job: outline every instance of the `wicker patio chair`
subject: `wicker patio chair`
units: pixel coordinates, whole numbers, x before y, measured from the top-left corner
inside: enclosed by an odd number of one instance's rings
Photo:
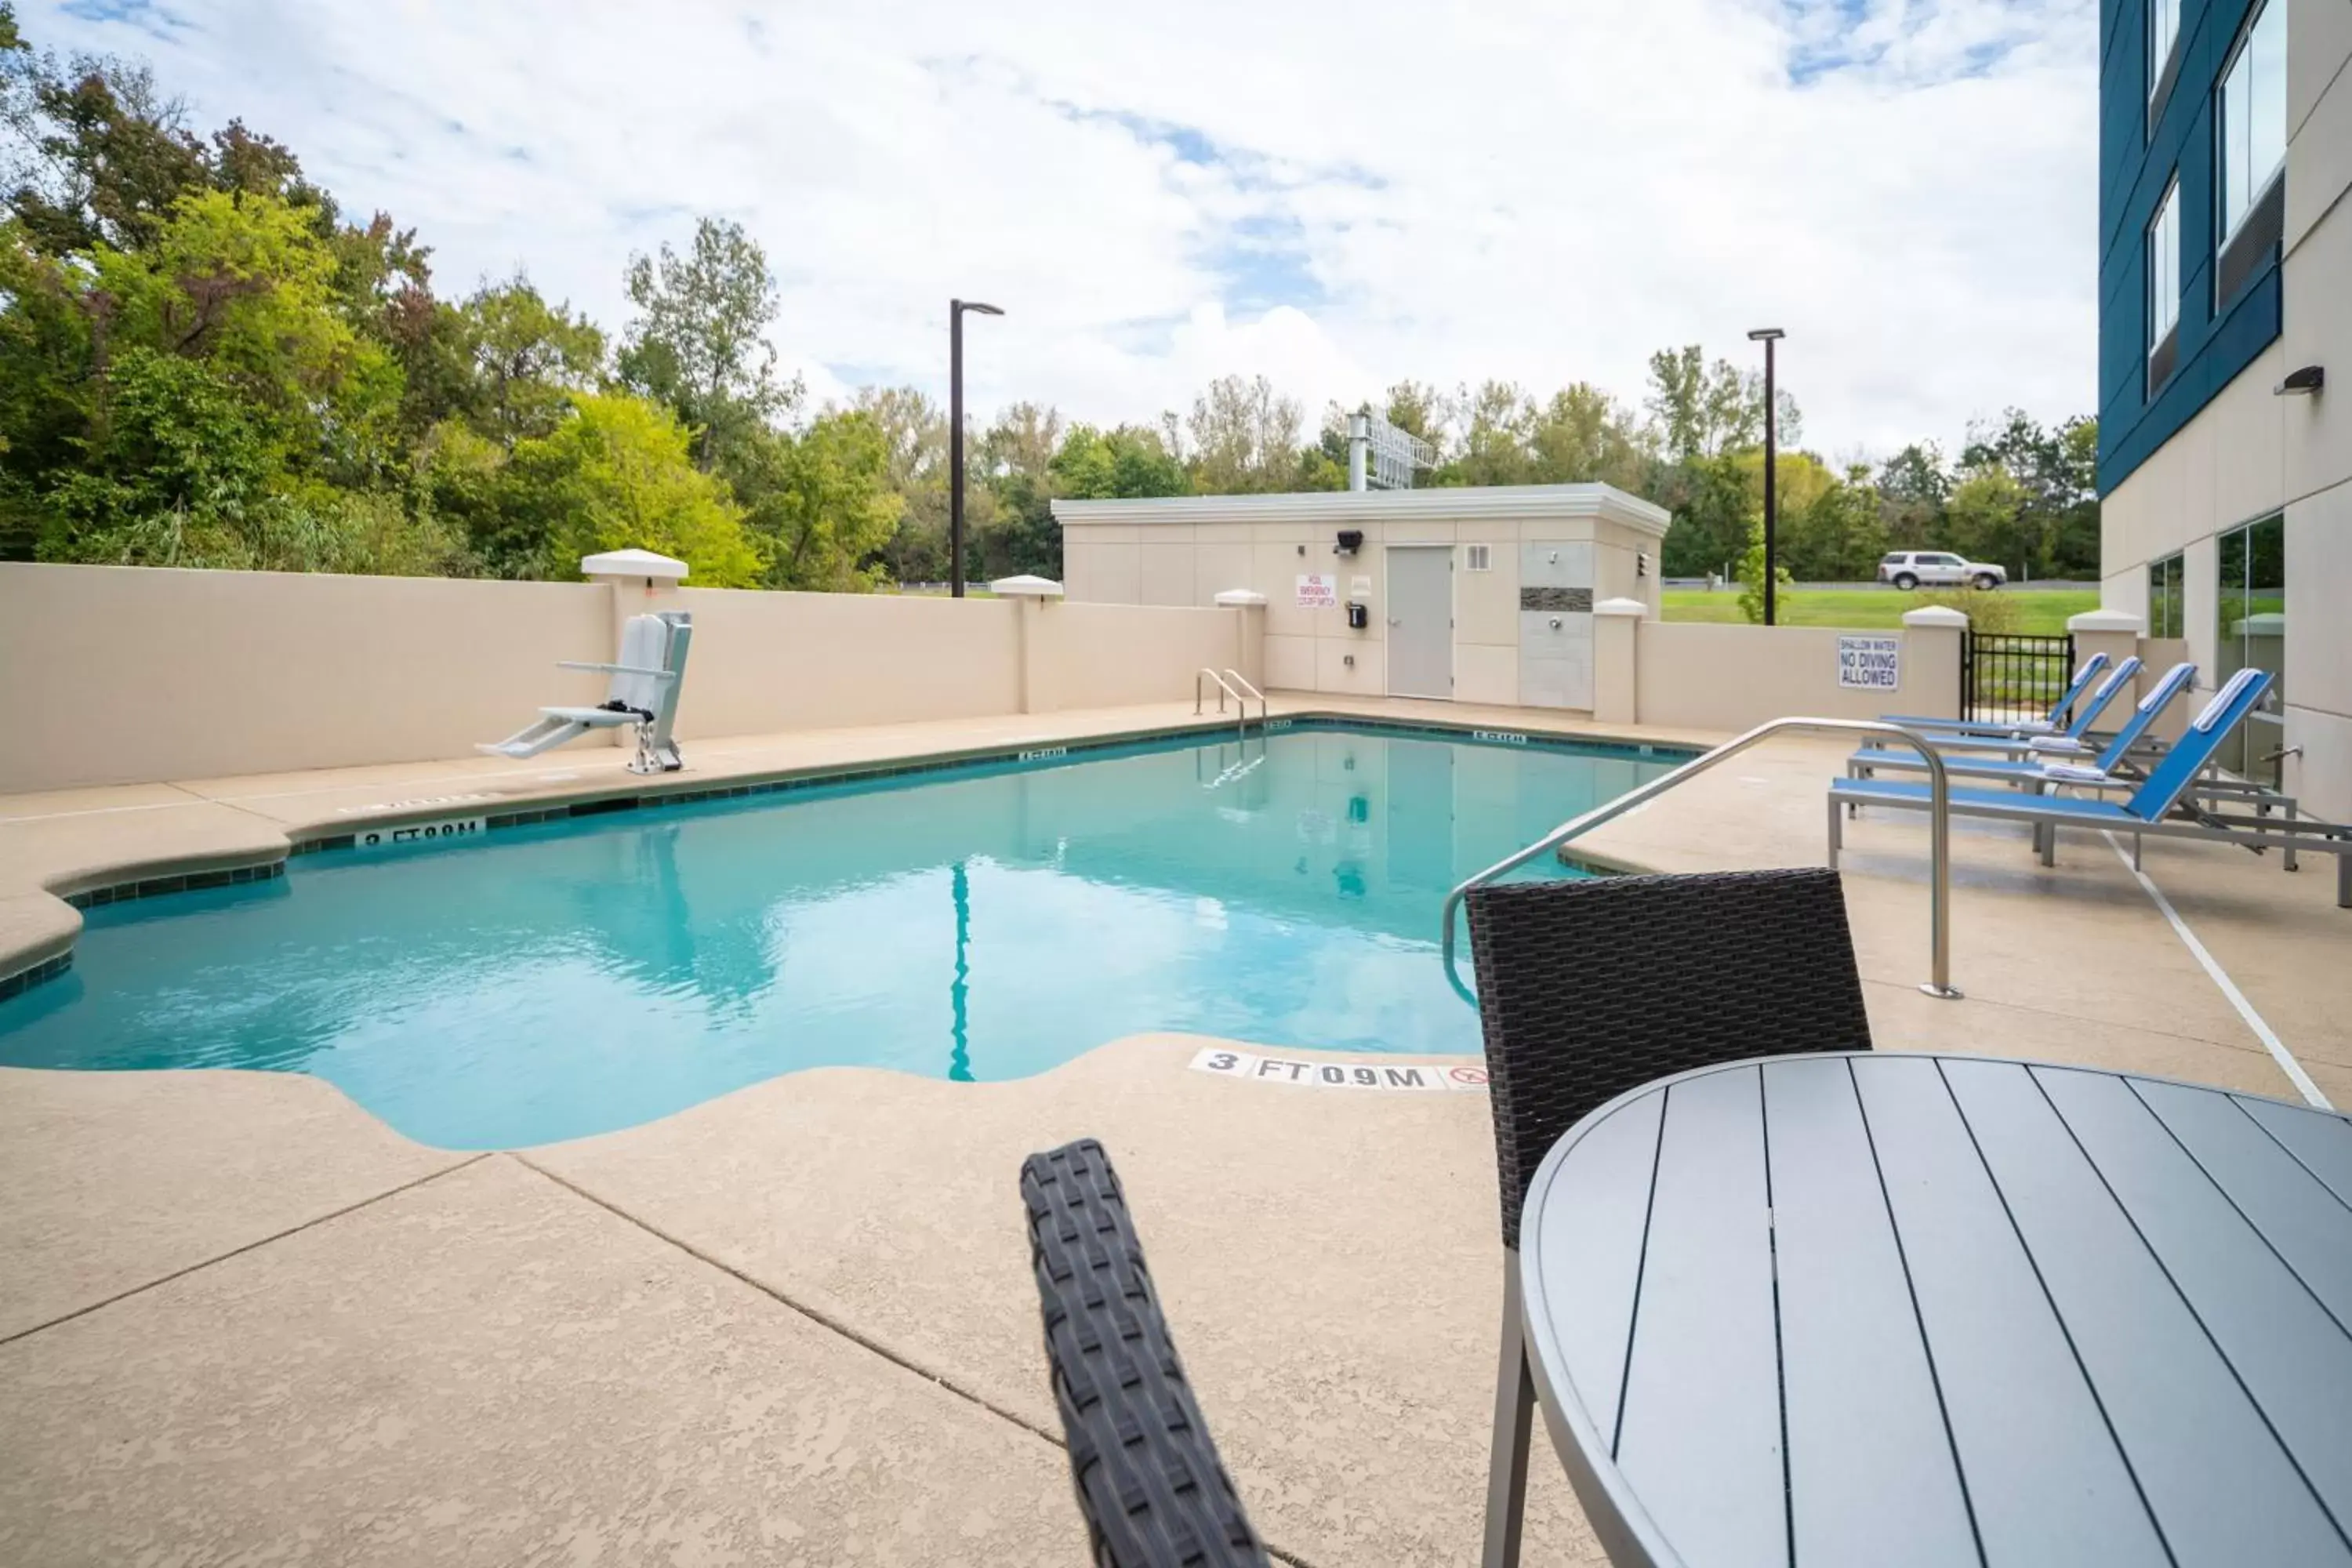
[[[1621,1093],[1675,1072],[1733,1060],[1781,1054],[1870,1049],[1871,1042],[1838,874],[1812,869],[1495,884],[1473,889],[1466,899],[1496,1142],[1506,1276],[1484,1562],[1487,1568],[1508,1568],[1518,1560],[1534,1392],[1525,1345],[1518,1270],[1519,1224],[1529,1184],[1546,1153],[1577,1121]]]
[[[1099,1142],[1087,1138],[1026,1159],[1020,1173],[1053,1384],[1063,1422],[1079,1507],[1088,1525],[1095,1561],[1103,1568],[1262,1568],[1268,1561],[1215,1448],[1171,1342],[1116,1173]]]

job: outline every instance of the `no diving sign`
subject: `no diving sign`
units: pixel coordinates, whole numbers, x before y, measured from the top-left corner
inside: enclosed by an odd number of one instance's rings
[[[1208,1047],[1196,1054],[1191,1068],[1220,1076],[1307,1088],[1391,1091],[1481,1091],[1487,1087],[1487,1071],[1483,1065],[1387,1064],[1318,1061],[1266,1056]]]
[[[1837,638],[1838,685],[1841,689],[1895,691],[1900,689],[1901,637],[1842,636]]]

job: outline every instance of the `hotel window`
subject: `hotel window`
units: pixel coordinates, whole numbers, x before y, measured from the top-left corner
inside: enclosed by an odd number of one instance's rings
[[[2214,685],[2219,686],[2242,668],[2254,667],[2271,672],[2274,682],[2263,702],[2221,754],[2223,764],[2245,777],[2276,782],[2277,762],[2266,759],[2283,745],[2283,709],[2285,686],[2285,618],[2284,518],[2273,517],[2219,536]]]
[[[2147,68],[2148,121],[2151,127],[2160,114],[2177,74],[2180,0],[2148,0],[2148,37]]]
[[[2181,597],[2183,556],[2177,552],[2162,560],[2150,563],[2148,569],[2148,596],[2147,636],[2151,638],[2179,639],[2186,636]]]
[[[2151,395],[2168,380],[2175,365],[2180,290],[2179,193],[2177,176],[2168,186],[2147,231],[2147,391]]]
[[[2257,10],[2240,38],[2217,93],[2217,216],[2220,244],[2215,272],[2216,304],[2224,306],[2267,258],[2280,239],[2284,218],[2283,172],[2286,140],[2284,0],[2270,0]]]

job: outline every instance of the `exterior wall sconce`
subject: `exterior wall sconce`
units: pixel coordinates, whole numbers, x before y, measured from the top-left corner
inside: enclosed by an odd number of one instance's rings
[[[2322,392],[2325,384],[2324,366],[2314,364],[2305,366],[2290,373],[2274,389],[2275,395],[2316,395]]]

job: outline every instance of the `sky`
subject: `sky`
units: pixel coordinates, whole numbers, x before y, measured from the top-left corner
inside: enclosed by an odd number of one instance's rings
[[[1653,350],[1686,342],[1750,363],[1749,327],[1782,327],[1781,380],[1804,407],[1806,445],[1834,456],[1882,455],[1924,437],[1956,449],[1969,422],[2015,404],[2048,422],[2093,409],[2095,384],[2096,16],[2089,0],[1586,0],[1454,6],[1280,1],[853,0],[826,5],[719,0],[19,0],[33,44],[143,58],[206,132],[234,117],[284,142],[355,216],[381,208],[421,233],[445,295],[517,271],[617,331],[629,256],[689,239],[698,215],[733,218],[764,246],[782,290],[775,347],[820,400],[879,382],[945,392],[947,299],[992,301],[1008,315],[967,322],[967,397],[977,411],[1031,397],[1095,424],[1152,419],[1223,374],[1264,374],[1317,419],[1409,376],[1448,387],[1498,376],[1542,393],[1583,379],[1638,404]]]

